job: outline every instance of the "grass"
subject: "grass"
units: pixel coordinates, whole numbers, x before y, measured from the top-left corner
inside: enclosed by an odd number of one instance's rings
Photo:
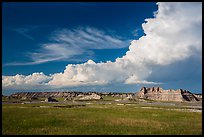
[[[36,106],[56,106],[61,104],[51,103],[42,103],[38,104],[2,104],[2,134],[5,135],[17,134],[18,135],[31,135],[51,134],[60,135],[64,134],[71,135],[82,135],[93,134],[97,135],[101,134],[106,135],[122,135],[126,134],[143,135],[167,134],[178,135],[188,134],[201,135],[202,133],[202,113],[190,112],[185,112],[172,110],[158,109],[147,109],[143,108],[136,104],[128,106],[129,105],[119,106],[112,104],[92,104],[77,108],[78,107],[55,107],[47,108],[33,107]]]

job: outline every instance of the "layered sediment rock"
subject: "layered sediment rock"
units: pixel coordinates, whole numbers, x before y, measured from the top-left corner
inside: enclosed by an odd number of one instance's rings
[[[102,99],[102,97],[94,93],[90,95],[86,95],[78,99],[81,100],[98,100]]]
[[[80,94],[86,94],[88,93],[76,92],[16,92],[16,93],[9,95],[12,97],[19,98],[26,97],[30,98],[34,97],[39,98],[44,98],[53,97],[58,98],[62,97],[64,98],[75,97],[79,95]]]
[[[194,96],[200,100],[202,100],[202,94],[194,94]]]
[[[77,98],[82,100],[86,100],[95,99],[95,100],[102,99],[101,93],[97,93],[96,95],[96,93],[88,92],[76,92],[72,91],[70,92],[18,92],[10,95],[9,97],[13,98],[22,99],[28,99],[32,100],[34,98],[47,98],[51,97],[56,98],[65,98],[64,101],[69,100],[74,100],[72,99]]]
[[[64,98],[64,101],[69,100],[79,99],[82,100],[90,100],[92,99],[97,100],[101,99],[105,96],[109,96],[118,97],[122,98],[122,100],[132,100],[137,99],[142,100],[147,99],[151,100],[166,101],[202,101],[202,94],[194,94],[189,91],[181,89],[175,90],[170,89],[166,90],[165,90],[160,87],[150,87],[152,88],[143,87],[139,92],[133,93],[126,93],[106,92],[77,92],[73,91],[61,92],[18,92],[10,95],[8,98],[15,98],[25,100],[30,99],[28,100],[33,100],[39,98],[50,98],[48,97],[57,98]]]
[[[135,97],[139,99],[145,99],[161,101],[180,101],[178,102],[187,101],[200,101],[200,98],[196,97],[196,95],[191,93],[190,91],[184,90],[183,89],[173,90],[172,89],[164,90],[162,88],[158,87],[154,87],[150,88],[142,87],[140,91],[135,94]],[[201,94],[201,98],[202,100],[202,96]]]

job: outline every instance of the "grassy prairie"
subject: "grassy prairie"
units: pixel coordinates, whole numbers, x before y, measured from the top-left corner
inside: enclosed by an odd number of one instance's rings
[[[64,134],[71,135],[88,135],[86,134],[105,135],[110,134],[121,135],[130,134],[137,135],[170,134],[168,135],[192,134],[197,135],[202,134],[202,113],[194,112],[188,112],[172,110],[148,108],[148,109],[136,104],[128,105],[106,104],[89,104],[79,108],[75,107],[65,107],[61,108],[55,107],[38,107],[41,106],[60,106],[60,104],[52,103],[42,103],[40,104],[2,104],[2,134],[5,135],[13,134],[24,135],[28,135],[51,134],[60,135]]]

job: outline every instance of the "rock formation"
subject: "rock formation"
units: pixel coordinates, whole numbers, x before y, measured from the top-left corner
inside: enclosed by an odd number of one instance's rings
[[[81,100],[98,100],[102,99],[102,97],[94,93],[90,94],[92,95],[87,95],[83,96],[80,98],[78,99]]]
[[[51,98],[53,97],[49,97],[45,99],[45,102],[58,102],[58,100]]]
[[[77,92],[73,91],[61,92],[17,92],[8,96],[9,98],[22,99],[27,99],[31,100],[43,98],[50,98],[48,97],[57,98],[64,98],[64,101],[69,100],[96,100],[103,99],[103,97],[107,96],[118,97],[123,99],[121,100],[136,100],[134,99],[142,100],[147,99],[152,100],[171,101],[202,101],[202,94],[194,94],[186,90],[181,89],[175,90],[170,89],[166,90],[161,89],[163,88],[157,87],[153,87],[149,88],[143,87],[139,92],[133,93],[127,93],[107,92]]]
[[[194,94],[194,95],[197,99],[202,100],[202,94]]]
[[[181,102],[186,101],[200,101],[200,99],[194,94],[193,94],[189,91],[181,89],[175,90],[170,89],[166,90],[161,89],[163,88],[158,87],[154,87],[150,88],[142,87],[140,91],[135,94],[135,97],[139,99],[145,99],[161,101],[177,101]],[[201,98],[202,100],[202,96],[201,94]]]

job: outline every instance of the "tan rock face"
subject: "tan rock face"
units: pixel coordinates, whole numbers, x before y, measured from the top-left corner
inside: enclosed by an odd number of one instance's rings
[[[81,100],[98,100],[102,99],[102,97],[94,93],[93,94],[84,96],[79,99]]]
[[[180,89],[176,90],[168,89],[170,90],[163,90],[162,88],[158,87],[152,87],[150,88],[142,87],[140,91],[135,94],[136,98],[143,99],[155,100],[162,101],[176,101],[180,102],[185,101],[199,101],[199,100],[195,95],[188,91]]]
[[[202,94],[194,94],[195,97],[202,101]]]

